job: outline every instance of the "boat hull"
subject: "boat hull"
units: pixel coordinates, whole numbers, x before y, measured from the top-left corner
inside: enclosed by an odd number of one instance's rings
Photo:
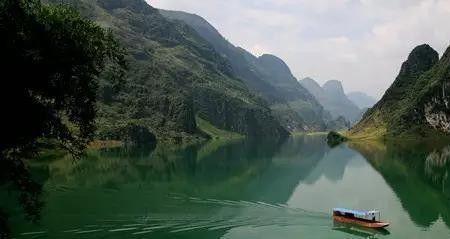
[[[353,218],[349,218],[341,216],[333,216],[333,219],[338,222],[342,223],[358,225],[363,227],[372,228],[383,228],[389,226],[389,223],[383,222],[374,222],[362,220],[360,220]]]

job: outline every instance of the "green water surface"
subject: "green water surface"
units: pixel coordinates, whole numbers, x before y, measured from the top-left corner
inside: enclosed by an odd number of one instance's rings
[[[34,223],[28,220],[15,190],[3,189],[0,194],[1,206],[9,216],[8,221],[14,238],[238,238],[246,239],[257,238],[450,238],[450,183],[448,179],[450,166],[450,147],[444,144],[413,144],[349,143],[331,149],[327,145],[323,136],[298,136],[281,143],[268,143],[243,141],[227,142],[213,141],[203,145],[179,149],[166,149],[160,146],[154,150],[117,149],[92,152],[83,160],[73,161],[69,156],[59,155],[32,162],[29,167],[35,180],[43,185],[42,200],[44,204],[39,213],[41,219]],[[379,231],[334,224],[330,216],[330,210],[334,207],[344,207],[358,209],[381,209],[383,219],[391,223],[387,230]]]

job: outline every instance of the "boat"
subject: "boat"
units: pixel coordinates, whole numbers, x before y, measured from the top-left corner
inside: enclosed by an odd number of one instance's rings
[[[369,228],[357,225],[338,222],[334,221],[332,230],[337,231],[339,231],[356,237],[367,238],[377,238],[377,235],[381,235],[383,236],[390,235],[390,232],[385,228]]]
[[[389,223],[381,221],[381,215],[380,211],[374,210],[368,210],[370,211],[362,210],[356,210],[341,208],[333,208],[333,217],[334,221],[342,223],[358,225],[363,227],[370,228],[384,228],[390,225]]]

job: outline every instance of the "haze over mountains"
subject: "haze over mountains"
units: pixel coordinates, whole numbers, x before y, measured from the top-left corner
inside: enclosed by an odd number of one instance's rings
[[[361,110],[357,107],[347,98],[343,92],[342,86],[338,85],[336,91],[332,85],[326,89],[330,92],[325,92],[316,95],[313,89],[309,89],[303,85],[293,76],[290,69],[283,60],[275,56],[267,54],[257,57],[242,48],[236,47],[230,43],[210,24],[204,19],[196,15],[178,11],[174,11],[160,10],[161,14],[171,19],[182,21],[193,28],[210,43],[211,43],[220,54],[229,60],[234,71],[247,85],[252,91],[269,101],[271,108],[283,124],[289,129],[298,129],[299,122],[304,122],[303,130],[321,130],[341,128],[345,128],[347,124],[343,124],[347,120],[354,122],[361,117]],[[322,102],[320,100],[330,94],[326,101]],[[343,107],[335,106],[336,105],[343,105]],[[344,116],[346,120],[339,117]]]
[[[65,2],[80,11],[82,15],[87,17],[103,26],[111,29],[128,53],[129,69],[126,81],[120,92],[116,93],[112,90],[110,82],[102,80],[99,90],[99,98],[97,119],[98,125],[97,138],[119,140],[124,138],[154,135],[158,141],[189,142],[231,132],[251,138],[284,138],[289,132],[322,131],[331,126],[335,129],[344,127],[341,119],[334,121],[315,98],[299,83],[283,60],[271,55],[256,57],[241,48],[235,47],[225,40],[213,27],[197,16],[183,13],[180,15],[191,17],[192,28],[185,22],[161,15],[158,10],[150,6],[143,0],[100,0],[96,1],[80,0],[69,0]]]
[[[325,109],[330,112],[333,118],[336,118],[342,116],[351,122],[355,122],[360,119],[362,108],[360,108],[353,102],[349,99],[345,93],[341,82],[334,80],[327,81],[322,87],[316,81],[311,78],[306,78],[300,81],[301,84],[312,93]]]
[[[306,130],[325,130],[328,117],[319,102],[303,87],[299,84],[297,80],[292,74],[290,69],[282,59],[272,55],[264,55],[260,57],[256,57],[244,49],[234,46],[229,42],[210,24],[204,19],[196,15],[178,11],[172,11],[160,10],[161,14],[167,18],[186,23],[213,46],[218,53],[227,59],[230,63],[234,73],[244,82],[252,92],[262,97],[268,101],[275,115],[289,131]]]
[[[319,124],[324,123],[325,129],[344,128],[348,119],[351,123],[358,123],[362,117],[363,121],[353,128],[354,132],[367,126],[364,122],[381,107],[391,109],[389,113],[383,116],[390,126],[388,132],[395,135],[404,132],[430,132],[430,128],[436,129],[440,132],[448,132],[450,127],[446,94],[448,90],[444,82],[440,89],[443,96],[436,98],[429,98],[439,90],[438,83],[445,79],[445,63],[435,67],[435,75],[427,77],[435,79],[419,79],[414,89],[404,89],[405,85],[410,84],[408,80],[398,80],[402,78],[413,79],[426,71],[420,71],[422,61],[429,62],[433,59],[432,54],[414,54],[415,50],[410,57],[413,61],[408,60],[410,67],[403,66],[400,75],[385,95],[382,100],[375,105],[376,100],[361,92],[345,93],[341,82],[334,80],[329,81],[321,86],[311,78],[304,79],[299,83],[283,60],[273,55],[264,55],[260,57],[256,57],[244,50],[236,47],[227,41],[205,20],[198,16],[182,12],[168,11],[161,11],[163,15],[171,19],[182,21],[192,27],[203,37],[214,46],[218,53],[230,61],[234,72],[252,72],[255,77],[267,83],[277,90],[270,93],[280,101],[270,101],[271,108],[277,117],[288,130],[292,130],[292,119],[302,119],[306,130],[313,128],[317,131]],[[245,82],[253,92],[269,100],[267,92],[260,91],[249,84],[248,75],[236,74]],[[243,58],[247,60],[236,64],[238,58]],[[410,124],[417,126],[418,130],[410,129]],[[395,99],[391,102],[386,103],[387,99]],[[446,53],[441,61],[445,62]],[[423,69],[430,70],[425,65]],[[414,96],[419,91],[419,97]],[[419,73],[414,69],[419,68]],[[374,122],[380,122],[377,118]],[[428,102],[425,106],[423,102]],[[380,126],[376,126],[377,131]]]
[[[347,98],[353,102],[355,104],[361,109],[365,109],[370,108],[374,105],[376,104],[377,100],[363,92],[355,91],[356,92],[351,92],[347,94]]]
[[[374,100],[363,93],[354,92],[346,95],[340,81],[331,80],[321,86],[311,78],[306,78],[300,81],[293,75],[288,65],[279,57],[268,54],[257,57],[245,50],[230,43],[210,24],[199,16],[183,12],[160,10],[151,7],[143,0],[99,0],[95,1],[81,0],[70,0],[69,2],[89,18],[113,30],[129,54],[130,70],[124,89],[118,94],[113,94],[107,81],[103,81],[100,88],[100,98],[98,119],[99,125],[98,137],[106,139],[120,139],[137,127],[155,135],[157,139],[181,142],[216,136],[227,131],[251,138],[265,137],[272,138],[282,138],[293,132],[336,130],[344,129],[359,121],[366,109],[374,104]],[[427,120],[437,127],[446,128],[445,121],[439,120],[447,115],[429,113],[431,108],[427,106]],[[379,109],[380,102],[364,118],[366,123],[369,115]],[[353,129],[365,128],[361,123]],[[411,94],[411,102],[415,100]]]

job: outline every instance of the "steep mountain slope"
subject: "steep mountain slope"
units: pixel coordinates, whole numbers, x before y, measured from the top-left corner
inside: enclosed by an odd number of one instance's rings
[[[239,78],[243,80],[252,92],[261,96],[269,102],[273,111],[286,128],[292,131],[311,130],[324,130],[326,126],[325,121],[327,114],[321,106],[309,92],[300,85],[292,74],[288,66],[280,59],[274,56],[266,55],[260,57],[256,57],[242,48],[236,47],[229,42],[210,24],[202,18],[196,15],[183,12],[174,11],[160,10],[161,14],[172,20],[184,22],[193,28],[214,47],[216,51],[229,60],[232,70]]]
[[[320,101],[323,100],[322,98],[326,97],[322,88],[314,79],[307,77],[301,80],[300,79],[300,84],[308,90],[316,99]]]
[[[329,117],[320,104],[308,90],[304,88],[292,74],[291,71],[285,62],[281,59],[272,55],[266,54],[257,58],[257,66],[262,75],[262,79],[275,87],[278,91],[282,93],[284,97],[287,101],[289,106],[303,118],[307,124],[319,129],[324,127],[320,125],[324,125]],[[274,108],[282,106],[281,104],[271,106]]]
[[[107,81],[103,84],[99,112],[99,135],[103,138],[120,138],[120,134],[131,124],[143,127],[151,131],[161,140],[169,140],[182,141],[204,136],[197,128],[196,116],[208,122],[217,128],[235,132],[251,137],[272,137],[277,138],[285,136],[287,133],[272,115],[270,109],[262,99],[250,93],[245,84],[234,76],[228,61],[217,53],[214,48],[189,27],[185,25],[169,21],[161,15],[157,9],[151,7],[143,0],[70,0],[69,3],[89,18],[112,30],[126,48],[130,55],[130,74],[122,92],[113,95]]]
[[[419,45],[410,54],[407,60],[403,63],[399,74],[394,82],[377,104],[365,114],[363,118],[350,132],[352,137],[402,137],[406,136],[421,137],[433,136],[450,133],[450,107],[448,102],[450,101],[450,47],[444,54],[440,60],[437,52],[428,45]]]
[[[334,80],[328,81],[321,87],[317,82],[310,78],[306,78],[300,81],[300,82],[307,90],[313,94],[316,98],[323,106],[326,110],[330,112],[333,118],[337,118],[342,116],[351,122],[355,122],[359,119],[361,110],[351,101],[347,97],[344,92],[341,82]]]
[[[159,9],[160,13],[167,18],[173,20],[179,20],[193,28],[196,32],[213,46],[217,52],[219,52],[224,58],[228,59],[236,76],[245,81],[249,88],[258,93],[268,101],[271,102],[276,102],[284,100],[280,96],[280,95],[274,87],[261,80],[257,72],[254,71],[244,55],[248,52],[242,52],[246,50],[237,48],[227,41],[216,29],[200,16],[183,12],[175,11],[170,11]]]
[[[357,92],[351,92],[347,94],[347,98],[350,100],[361,109],[370,108],[376,104],[377,103],[376,99],[370,96],[365,93],[356,91]]]

